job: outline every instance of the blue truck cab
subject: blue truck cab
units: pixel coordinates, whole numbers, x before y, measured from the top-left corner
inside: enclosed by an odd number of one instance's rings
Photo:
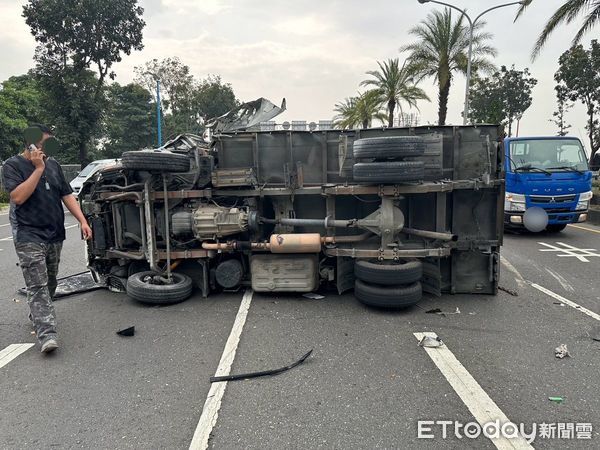
[[[585,222],[592,194],[592,176],[583,146],[577,137],[528,137],[508,138],[504,139],[506,183],[504,223],[506,228],[523,228],[523,216],[526,210],[533,207],[543,208],[548,216],[547,231],[556,232],[561,231],[570,223]]]

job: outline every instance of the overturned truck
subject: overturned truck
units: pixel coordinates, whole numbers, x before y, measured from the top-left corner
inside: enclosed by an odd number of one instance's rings
[[[268,109],[273,115],[280,109],[262,99],[251,109],[239,110],[214,122],[209,139],[181,134],[159,149],[125,153],[120,163],[104,169],[83,186],[78,199],[93,230],[93,239],[87,243],[88,264],[95,277],[115,289],[126,290],[130,297],[146,303],[167,304],[185,300],[196,287],[203,296],[248,285],[258,292],[309,292],[328,285],[340,293],[353,289],[357,300],[374,307],[401,308],[417,303],[425,291],[434,295],[466,293],[497,294],[504,197],[501,138],[497,126],[431,126],[356,130],[280,131],[249,131]]]

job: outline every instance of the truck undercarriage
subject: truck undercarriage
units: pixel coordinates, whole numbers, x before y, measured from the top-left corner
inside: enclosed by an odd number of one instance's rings
[[[419,301],[423,291],[439,295],[443,293],[497,293],[499,250],[502,243],[503,196],[502,149],[497,126],[390,128],[347,131],[232,131],[221,125],[220,133],[212,136],[209,143],[194,135],[180,135],[159,149],[124,153],[121,163],[105,169],[83,187],[78,198],[95,234],[88,244],[88,263],[94,275],[115,288],[125,289],[132,298],[150,303],[171,303],[187,299],[195,285],[206,297],[213,291],[234,289],[247,285],[260,292],[310,292],[327,283],[341,292],[354,288],[356,297],[365,304],[383,307],[405,307]]]

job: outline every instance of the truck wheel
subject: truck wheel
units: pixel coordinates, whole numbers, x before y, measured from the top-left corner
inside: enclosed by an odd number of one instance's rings
[[[389,162],[367,162],[354,164],[353,169],[353,177],[355,181],[360,181],[369,182],[374,184],[387,183],[412,182],[422,181],[424,177],[424,161],[391,161]]]
[[[358,260],[355,265],[355,277],[360,280],[370,283],[382,285],[398,285],[414,283],[420,280],[422,276],[422,264],[419,260],[396,263],[362,260]]]
[[[190,168],[190,160],[187,155],[179,154],[163,150],[142,150],[140,151],[132,151],[124,152],[122,156],[122,163],[124,168],[128,169],[146,171],[175,172],[189,172]]]
[[[415,136],[391,136],[389,137],[381,137],[360,139],[355,141],[353,145],[353,155],[355,159],[365,158],[386,159],[419,156],[423,155],[425,150],[425,143],[423,138]]]
[[[564,224],[550,224],[552,225],[547,225],[546,230],[546,231],[551,233],[555,233],[563,231],[566,227],[568,225]]]
[[[127,295],[135,300],[143,303],[159,305],[165,305],[178,303],[187,299],[192,294],[192,280],[189,276],[179,273],[172,273],[173,282],[170,284],[165,284],[158,280],[158,276],[155,272],[149,271],[134,274],[129,277],[127,281]]]
[[[420,301],[422,297],[422,287],[420,281],[406,286],[381,286],[368,284],[360,280],[355,280],[355,297],[362,303],[369,306],[392,309],[398,309],[407,308],[414,305]]]

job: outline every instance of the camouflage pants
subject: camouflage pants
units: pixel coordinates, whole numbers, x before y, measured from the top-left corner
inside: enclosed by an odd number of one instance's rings
[[[38,340],[42,341],[48,337],[56,335],[56,320],[54,307],[52,301],[57,285],[57,277],[62,247],[62,242],[49,244],[35,243],[15,243],[16,252],[19,259],[27,289],[27,299],[30,309],[30,315]]]

